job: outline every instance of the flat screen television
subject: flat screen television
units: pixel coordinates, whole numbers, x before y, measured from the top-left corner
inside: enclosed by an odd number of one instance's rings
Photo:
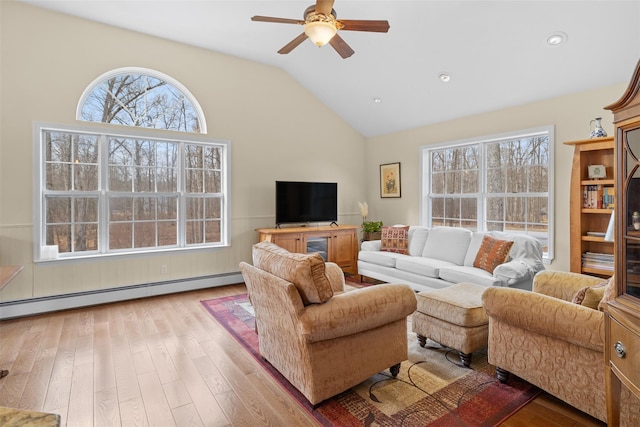
[[[288,223],[326,222],[337,222],[337,183],[315,182],[276,181],[276,225]]]

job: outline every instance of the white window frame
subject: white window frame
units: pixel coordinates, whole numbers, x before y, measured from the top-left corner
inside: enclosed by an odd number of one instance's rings
[[[114,126],[110,124],[98,125],[63,125],[47,123],[34,123],[34,205],[34,262],[43,262],[69,260],[176,251],[195,250],[230,246],[230,232],[231,146],[230,141],[226,140],[209,138],[200,134],[132,127]],[[169,141],[190,144],[208,144],[221,147],[223,151],[221,162],[222,172],[221,197],[222,201],[221,214],[221,242],[202,244],[186,244],[184,237],[186,218],[184,201],[191,195],[184,190],[184,179],[185,167],[181,162],[178,166],[178,189],[176,193],[180,199],[178,211],[178,225],[180,229],[177,245],[168,247],[152,247],[112,250],[108,249],[108,233],[109,217],[107,199],[111,194],[107,188],[108,155],[103,152],[99,152],[99,188],[96,192],[99,198],[98,219],[99,246],[97,251],[77,253],[61,253],[52,256],[50,249],[46,247],[45,212],[46,175],[45,168],[45,145],[42,137],[44,131],[69,132],[96,135],[102,138],[111,136],[159,141]]]
[[[76,119],[80,121],[85,121],[82,117],[82,110],[88,98],[95,89],[104,82],[120,75],[134,74],[147,75],[165,81],[180,91],[188,99],[198,116],[201,135],[207,133],[207,125],[204,113],[199,103],[194,96],[182,83],[168,75],[151,69],[140,67],[122,67],[104,73],[92,81],[86,88],[80,98],[76,108]],[[112,126],[123,126],[119,124],[111,123]]]
[[[471,145],[479,145],[481,158],[479,168],[480,193],[465,193],[462,197],[473,197],[478,201],[477,213],[478,231],[486,231],[486,201],[487,197],[486,186],[486,144],[513,139],[542,135],[548,136],[548,210],[547,214],[548,228],[548,251],[543,253],[543,261],[548,264],[554,259],[555,234],[554,205],[555,196],[554,191],[554,158],[555,146],[554,125],[540,127],[503,133],[429,145],[424,145],[419,148],[420,154],[420,178],[419,187],[420,196],[419,211],[420,225],[432,227],[431,198],[429,192],[431,187],[430,156],[431,151],[447,148],[454,148]],[[524,195],[532,193],[521,193]]]

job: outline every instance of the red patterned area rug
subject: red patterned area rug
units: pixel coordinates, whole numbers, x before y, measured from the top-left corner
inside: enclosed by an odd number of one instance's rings
[[[409,360],[403,362],[398,377],[393,379],[387,371],[375,375],[359,385],[320,404],[314,409],[304,397],[274,368],[260,356],[252,307],[244,294],[202,301],[204,307],[255,359],[266,370],[313,416],[324,426],[493,426],[498,425],[538,395],[539,389],[511,375],[507,384],[500,383],[495,376],[495,368],[487,363],[486,354],[474,354],[471,370],[461,364],[456,352],[429,341],[426,348],[420,347],[409,323]]]

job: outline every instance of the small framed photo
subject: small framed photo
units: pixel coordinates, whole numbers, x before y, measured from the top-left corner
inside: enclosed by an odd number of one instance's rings
[[[606,178],[606,169],[605,165],[589,165],[588,168],[588,175],[589,179],[595,179]]]
[[[401,185],[400,162],[395,163],[381,164],[380,167],[380,198],[401,198]]]

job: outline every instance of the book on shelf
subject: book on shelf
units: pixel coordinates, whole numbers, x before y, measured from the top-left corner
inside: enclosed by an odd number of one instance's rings
[[[615,193],[615,189],[613,186],[591,185],[585,185],[583,188],[583,208],[592,209],[604,209],[602,208],[612,209],[614,205]]]
[[[610,271],[613,271],[614,267],[614,255],[612,254],[593,252],[585,252],[582,256],[582,266],[586,268],[592,268]]]

